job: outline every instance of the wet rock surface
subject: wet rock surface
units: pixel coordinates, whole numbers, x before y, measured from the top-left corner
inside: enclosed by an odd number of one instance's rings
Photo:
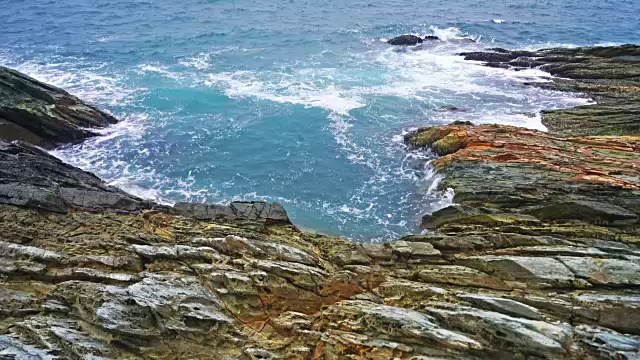
[[[21,140],[46,148],[52,148],[63,144],[78,142],[98,134],[88,129],[104,127],[117,122],[114,117],[84,102],[63,90],[41,82],[11,69],[0,66],[0,140],[8,141]]]
[[[421,129],[407,136],[407,143],[416,148],[430,148],[442,156],[433,163],[445,177],[440,186],[454,188],[456,206],[433,213],[423,221],[430,231],[383,244],[358,244],[337,238],[302,232],[291,225],[282,206],[254,201],[226,205],[179,204],[171,208],[145,202],[102,183],[97,177],[69,166],[30,145],[0,143],[0,342],[0,359],[529,359],[638,359],[640,352],[640,238],[638,220],[640,213],[639,138],[635,136],[576,136],[563,132],[542,132],[502,126],[459,124]]]
[[[416,45],[423,42],[424,41],[421,37],[414,35],[401,35],[399,36],[391,39],[387,41],[388,44],[393,45]]]
[[[544,88],[583,93],[596,100],[595,104],[560,110],[543,111],[543,124],[556,133],[573,136],[597,135],[640,136],[640,93],[639,89],[640,75],[640,45],[624,45],[608,47],[564,48],[543,49],[536,51],[513,51],[497,48],[483,52],[463,53],[464,59],[481,61],[490,66],[518,69],[536,67],[548,72],[556,77],[551,82],[534,84]]]

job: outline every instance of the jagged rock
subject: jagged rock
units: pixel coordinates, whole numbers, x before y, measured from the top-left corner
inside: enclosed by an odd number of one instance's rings
[[[187,333],[203,333],[229,324],[233,321],[224,313],[223,306],[213,293],[202,286],[196,278],[171,275],[146,274],[141,282],[125,287],[73,281],[61,284],[56,290],[56,296],[74,309],[72,313],[87,322],[111,332],[124,336],[121,341],[127,341],[126,336],[150,340],[167,331],[179,331]]]
[[[584,325],[576,326],[576,333],[580,338],[581,342],[588,346],[591,354],[596,358],[611,359],[636,360],[640,357],[640,337],[624,335],[608,329]]]
[[[493,274],[503,280],[510,281],[521,281],[526,282],[536,287],[571,287],[575,285],[575,278],[574,273],[561,262],[552,258],[507,256],[479,256],[475,257],[465,257],[460,261],[470,267]]]
[[[495,63],[508,62],[517,58],[518,57],[510,53],[494,52],[468,52],[466,53],[461,53],[458,55],[464,56],[465,60],[483,61],[489,63]]]
[[[640,136],[640,124],[637,120],[637,115],[640,108],[638,104],[639,94],[637,90],[640,71],[640,62],[638,56],[640,46],[631,44],[619,46],[571,48],[556,48],[533,51],[512,51],[504,49],[489,49],[485,52],[464,53],[460,54],[469,60],[483,61],[489,66],[509,68],[514,67],[518,68],[539,67],[560,78],[548,83],[537,83],[532,85],[558,90],[585,93],[599,101],[595,104],[568,109],[542,111],[543,124],[555,132],[574,136],[599,135]],[[562,79],[573,79],[568,81]]]
[[[55,354],[66,352],[71,353],[77,358],[104,359],[113,358],[117,352],[112,349],[106,341],[102,341],[91,337],[87,332],[83,330],[80,324],[72,320],[37,315],[19,323],[16,326],[20,333],[34,340],[49,352]]]
[[[527,247],[509,248],[494,251],[493,254],[502,255],[516,255],[539,256],[552,256],[556,255],[577,256],[606,256],[607,253],[595,248],[568,246],[531,246]]]
[[[426,310],[442,322],[469,333],[475,334],[485,337],[494,337],[512,344],[514,350],[525,355],[536,355],[546,358],[556,358],[566,356],[569,352],[565,344],[571,343],[572,329],[568,324],[551,324],[543,321],[529,320],[512,317],[494,312],[473,309],[454,305],[442,304],[442,308],[433,307]]]
[[[411,304],[428,299],[432,297],[447,295],[448,291],[442,288],[429,285],[419,282],[393,278],[382,283],[375,291],[378,294],[385,299],[386,304],[407,303]]]
[[[33,294],[27,292],[14,290],[2,287],[0,287],[0,298],[4,301],[0,305],[0,317],[17,316],[22,316],[39,312],[41,309],[40,304],[41,300]]]
[[[596,294],[584,294],[575,297],[575,307],[573,307],[573,315],[585,322],[592,322],[598,325],[625,333],[640,335],[640,327],[637,326],[640,322],[640,294],[634,293],[629,294],[618,295]]]
[[[542,317],[539,311],[534,307],[512,300],[504,298],[483,294],[464,294],[457,296],[471,303],[482,309],[491,310],[515,317],[520,317],[535,320],[541,320]]]
[[[116,123],[117,119],[93,106],[87,104],[63,90],[40,82],[14,70],[0,66],[0,139],[5,141],[22,140],[46,148],[50,148],[67,143],[75,143],[97,134],[87,129],[107,126]]]
[[[424,40],[429,41],[439,41],[442,40],[438,37],[433,35],[426,35],[424,38]]]
[[[437,148],[449,155],[436,160],[432,163],[445,178],[440,184],[441,189],[452,188],[456,195],[455,200],[458,205],[441,210],[424,218],[425,226],[438,229],[445,232],[452,231],[460,232],[463,227],[500,226],[506,231],[534,235],[554,234],[561,237],[606,239],[594,233],[610,232],[609,238],[615,238],[618,232],[637,236],[634,226],[640,213],[638,191],[640,186],[636,152],[640,151],[640,140],[635,137],[605,138],[565,138],[537,131],[507,126],[486,125],[478,126],[453,125],[420,129],[408,135],[405,140],[412,146]],[[579,225],[576,221],[592,224],[600,228]],[[531,213],[532,218],[522,217]]]
[[[218,204],[202,204],[180,203],[176,204],[174,208],[177,212],[185,216],[190,216],[202,220],[244,221],[254,221],[268,223],[291,224],[287,214],[282,205],[275,203],[269,203],[261,201],[254,201],[252,202],[232,202],[229,206]]]
[[[55,360],[57,357],[47,353],[47,352],[8,336],[0,336],[0,358],[10,360]]]
[[[142,200],[115,188],[106,185],[96,176],[66,164],[41,150],[25,143],[17,143],[11,144],[0,141],[0,198],[0,203],[15,205],[58,212],[66,212],[69,208],[94,211],[105,210],[128,211],[134,211],[151,208],[155,205]]]
[[[410,242],[399,240],[390,242],[390,246],[393,252],[404,258],[436,257],[441,255],[441,252],[428,243]]]
[[[479,350],[483,348],[482,344],[475,340],[459,333],[441,328],[435,323],[433,318],[426,314],[402,308],[383,305],[357,300],[339,302],[325,309],[322,314],[325,325],[337,330],[385,338],[408,345],[407,350],[413,345],[416,352],[421,353],[419,346],[429,347],[429,343],[434,343],[455,350]]]
[[[420,268],[416,277],[422,281],[428,282],[486,288],[500,290],[509,290],[512,288],[499,278],[477,270],[468,267],[451,265],[433,265]]]
[[[254,257],[259,258],[271,258],[284,261],[301,263],[307,265],[316,265],[320,262],[317,257],[298,248],[284,244],[248,239],[231,235],[224,238],[215,238],[211,239],[205,238],[197,238],[192,241],[202,245],[210,246],[224,254],[229,255],[241,256],[243,254],[250,254]]]
[[[452,205],[436,211],[432,214],[423,216],[421,227],[428,229],[436,229],[442,225],[448,222],[470,217],[472,216],[479,215],[482,213],[480,210],[474,208],[461,206],[457,205]]]
[[[417,36],[413,35],[402,35],[391,39],[387,41],[390,45],[415,45],[423,42],[423,39]]]
[[[593,284],[613,286],[640,285],[640,257],[635,258],[631,261],[615,259],[587,258],[583,257],[577,257],[559,256],[558,259],[578,277],[583,278]]]

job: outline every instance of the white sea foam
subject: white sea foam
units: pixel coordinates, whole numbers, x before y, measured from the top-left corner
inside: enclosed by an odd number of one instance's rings
[[[132,101],[135,95],[145,92],[146,88],[133,88],[123,85],[124,80],[122,75],[115,74],[107,71],[103,71],[107,64],[89,64],[83,59],[69,57],[59,58],[35,60],[17,63],[7,61],[11,67],[41,81],[64,89],[86,101],[111,106],[126,105]]]
[[[441,29],[432,27],[431,32],[447,41],[430,43],[414,49],[390,47],[378,43],[369,51],[351,55],[350,66],[332,68],[304,67],[304,63],[292,68],[284,68],[281,72],[255,73],[246,71],[224,72],[208,75],[206,85],[220,89],[228,96],[234,98],[250,97],[262,100],[321,108],[327,110],[328,129],[348,160],[357,165],[363,165],[373,170],[374,176],[355,191],[347,204],[322,204],[323,212],[339,223],[368,218],[391,228],[399,224],[380,211],[385,207],[374,199],[385,197],[404,181],[413,181],[420,190],[417,199],[411,199],[406,195],[396,200],[399,206],[415,208],[417,212],[428,213],[453,204],[453,189],[440,189],[442,176],[434,173],[428,165],[414,167],[406,164],[426,161],[433,155],[410,151],[410,159],[398,164],[397,160],[390,161],[406,151],[398,133],[376,134],[370,139],[364,139],[356,133],[362,116],[351,113],[353,109],[367,108],[375,104],[394,105],[387,99],[394,98],[405,102],[408,108],[416,107],[422,110],[422,116],[411,123],[418,125],[448,123],[455,120],[470,120],[476,123],[498,123],[545,130],[538,111],[548,108],[584,105],[588,100],[568,94],[526,86],[526,82],[547,81],[548,73],[535,69],[519,71],[486,67],[478,62],[466,61],[456,53],[484,49],[482,44],[459,40],[472,37],[456,28]],[[375,120],[391,130],[399,123],[407,122],[401,113],[395,115],[383,109],[381,114],[377,112]],[[460,111],[432,111],[436,107],[449,104],[460,107]]]
[[[196,55],[179,60],[179,64],[187,67],[191,67],[202,71],[213,67],[213,64],[211,62],[211,54],[207,53],[200,53]]]
[[[105,36],[101,36],[96,39],[97,42],[101,42],[101,43],[114,41],[115,40],[117,39],[117,36],[111,35],[107,35]]]
[[[181,80],[184,76],[178,72],[173,72],[168,69],[168,67],[160,64],[151,64],[141,64],[137,66],[137,73],[142,74],[155,73],[166,77],[175,80]]]
[[[495,19],[491,20],[493,23],[497,24],[501,24],[505,22],[505,20],[501,19]]]
[[[359,97],[346,94],[338,87],[331,83],[307,81],[294,75],[281,73],[265,74],[267,78],[275,80],[265,80],[248,71],[239,71],[210,74],[204,84],[210,86],[221,86],[227,96],[232,98],[251,97],[281,103],[286,103],[302,105],[306,107],[320,107],[335,113],[346,115],[352,110],[365,105]]]
[[[472,37],[464,33],[463,31],[456,27],[440,28],[436,26],[430,26],[429,29],[432,33],[434,35],[444,41],[460,39],[467,38],[473,38],[475,39],[479,37]]]

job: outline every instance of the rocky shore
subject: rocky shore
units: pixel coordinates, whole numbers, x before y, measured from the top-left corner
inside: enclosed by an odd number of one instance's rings
[[[168,207],[145,201],[104,184],[98,177],[66,164],[32,145],[48,148],[94,135],[87,127],[105,126],[115,119],[59,89],[38,82],[12,70],[0,68],[0,340],[0,359],[575,359],[640,359],[640,49],[637,45],[600,48],[558,49],[524,52],[499,49],[462,55],[490,66],[521,68],[536,66],[560,77],[537,86],[584,93],[597,100],[597,104],[542,114],[549,132],[494,125],[475,126],[465,123],[419,129],[405,137],[409,146],[441,155],[433,164],[445,178],[439,186],[455,189],[455,205],[424,217],[423,226],[430,231],[383,244],[357,244],[342,239],[298,231],[280,205],[259,202],[222,205],[184,204]]]

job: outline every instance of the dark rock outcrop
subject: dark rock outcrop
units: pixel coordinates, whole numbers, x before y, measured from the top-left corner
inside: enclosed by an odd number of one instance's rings
[[[135,211],[152,208],[154,204],[130,195],[118,189],[107,185],[100,179],[94,175],[69,165],[30,144],[22,142],[8,143],[0,141],[0,203],[20,206],[56,212],[65,212],[70,209],[94,211],[108,210],[123,211]]]
[[[640,59],[640,45],[624,45],[622,46],[573,48],[556,48],[533,51],[514,51],[498,48],[489,49],[485,52],[462,53],[465,59],[483,61],[489,66],[509,68],[515,69],[537,67],[555,76],[551,82],[535,83],[531,85],[557,90],[569,91],[587,94],[596,100],[595,104],[577,107],[569,109],[549,110],[543,112],[543,124],[555,132],[570,136],[601,135],[614,135],[619,136],[640,135]]]
[[[423,42],[423,39],[417,36],[413,35],[402,35],[391,39],[386,42],[391,45],[416,45]]]
[[[21,140],[46,148],[51,148],[64,144],[78,142],[97,134],[87,129],[104,127],[117,122],[114,117],[84,102],[63,90],[43,83],[16,71],[0,66],[0,140],[8,141]]]
[[[428,35],[424,37],[424,40],[427,41],[438,41],[442,40],[438,37],[433,35]]]

